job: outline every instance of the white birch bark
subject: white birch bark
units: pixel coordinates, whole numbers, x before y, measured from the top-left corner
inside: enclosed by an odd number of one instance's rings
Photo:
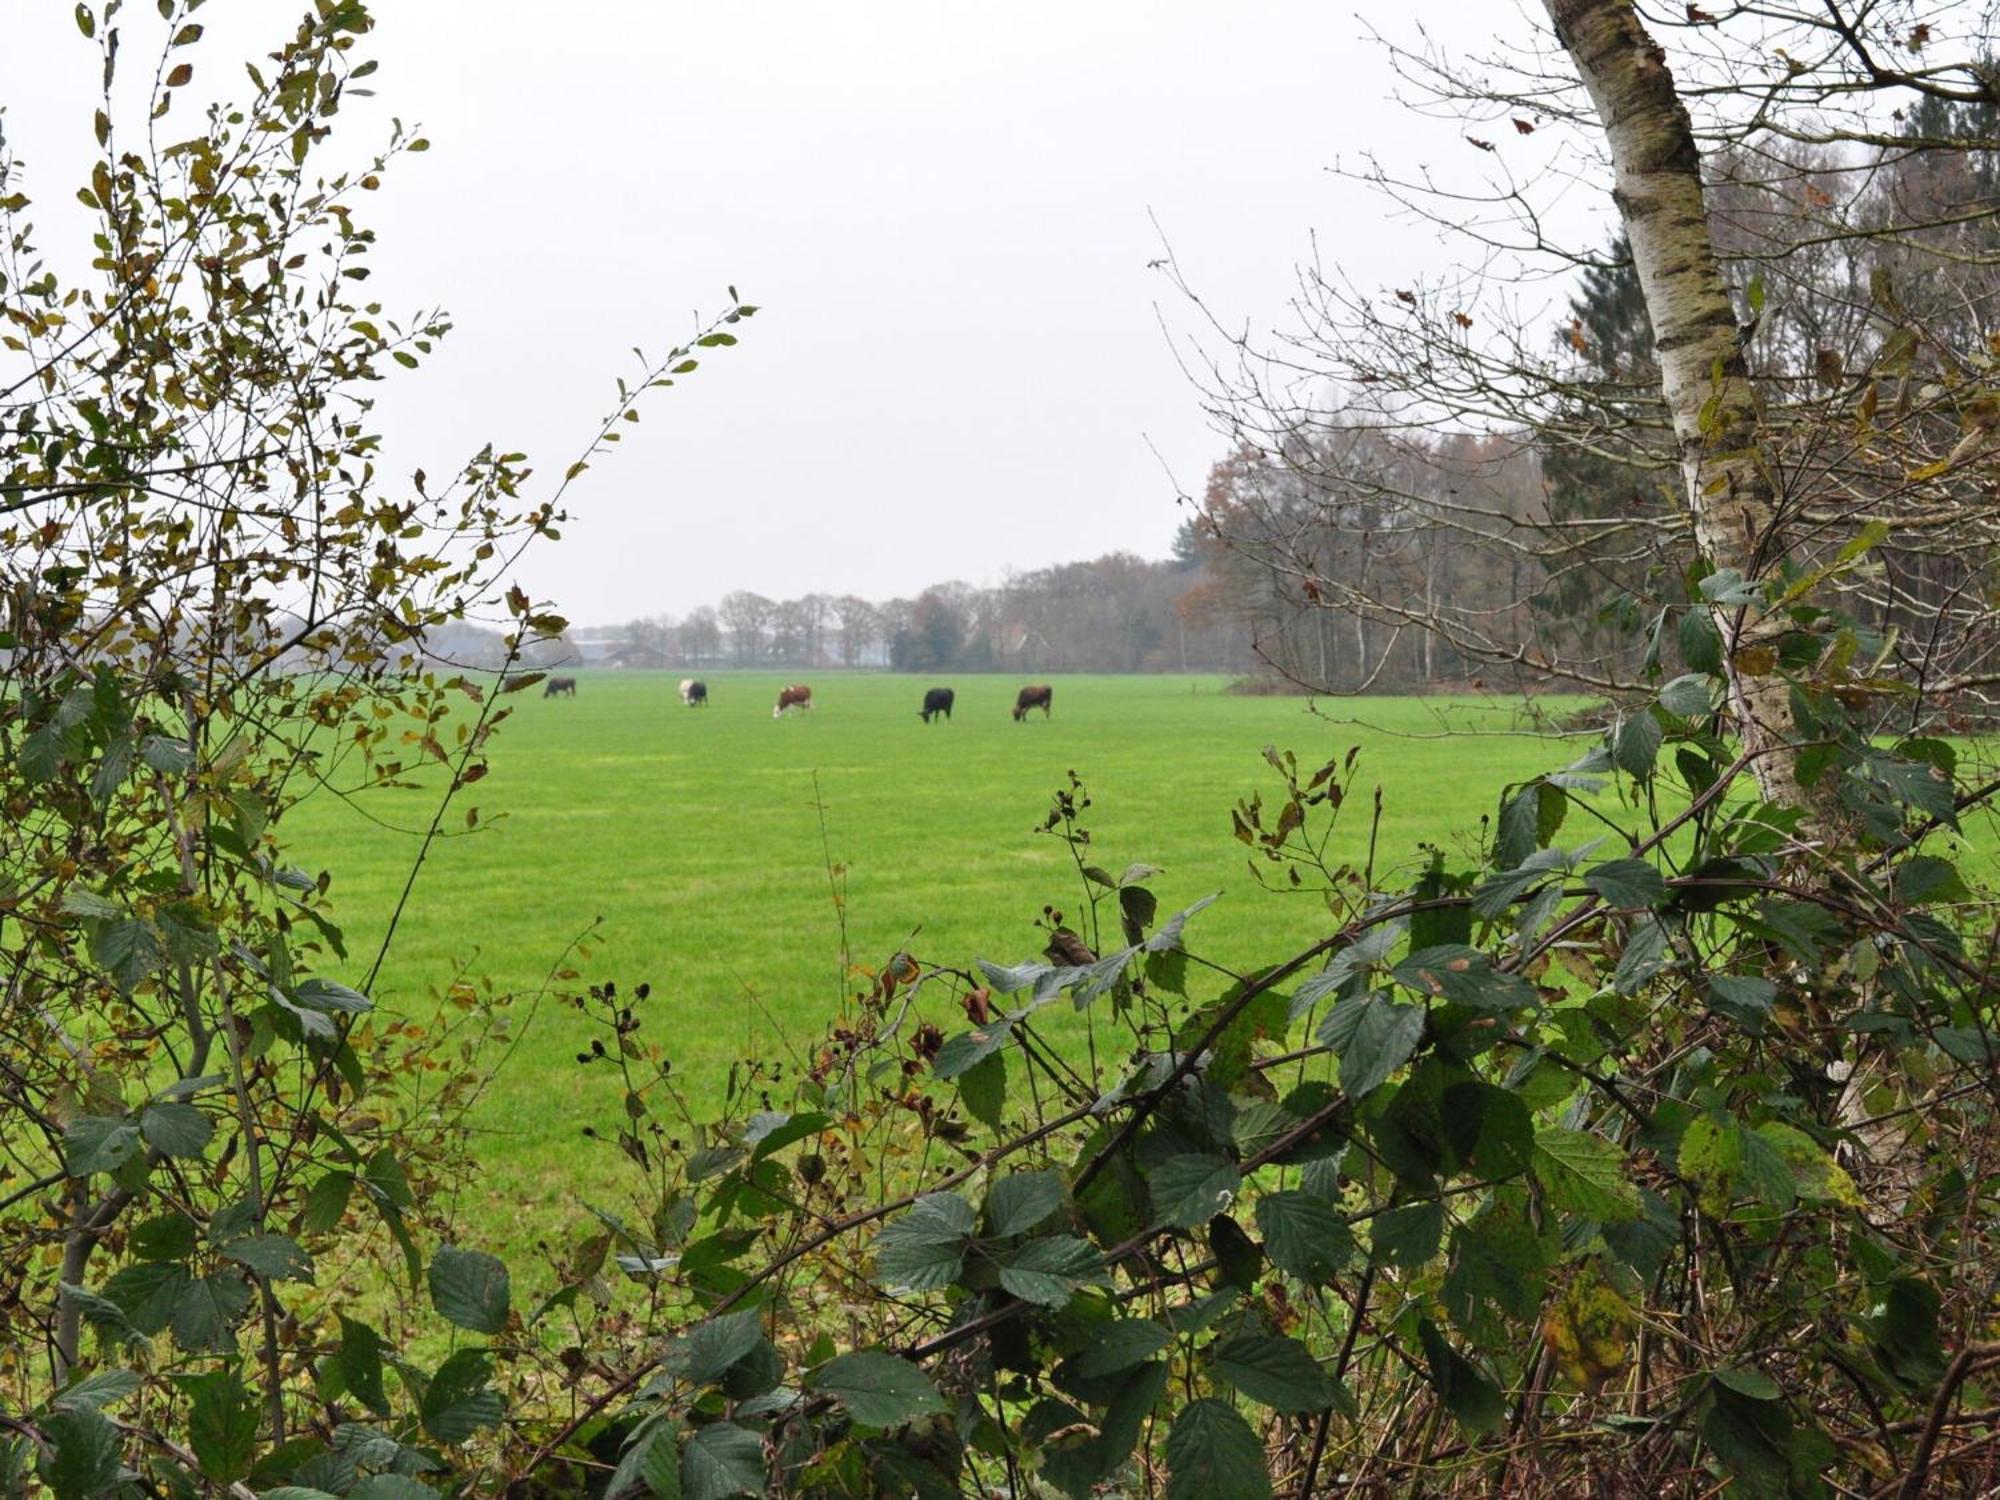
[[[1714,244],[1703,194],[1699,148],[1662,50],[1647,31],[1630,0],[1545,0],[1546,8],[1603,124],[1614,171],[1614,197],[1626,230],[1654,333],[1663,389],[1679,447],[1685,494],[1698,546],[1710,564],[1755,578],[1783,556],[1775,531],[1775,499],[1755,396]],[[1734,610],[1715,611],[1728,652],[1733,716],[1744,747],[1759,752],[1754,771],[1766,799],[1794,806],[1807,802],[1795,770],[1796,729],[1786,683],[1772,671],[1749,676],[1735,666],[1739,651],[1769,632],[1750,612],[1737,630]]]

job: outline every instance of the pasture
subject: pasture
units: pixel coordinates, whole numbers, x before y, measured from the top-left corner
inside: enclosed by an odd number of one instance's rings
[[[493,744],[491,773],[464,796],[481,811],[479,832],[447,838],[432,852],[375,993],[383,1010],[425,1016],[460,968],[507,991],[536,991],[575,939],[596,927],[584,979],[653,986],[646,1034],[666,1044],[682,1086],[699,1107],[718,1097],[728,1062],[739,1054],[786,1058],[816,1037],[854,982],[844,974],[828,862],[842,871],[848,943],[855,962],[874,966],[902,948],[931,963],[1017,962],[1040,952],[1035,920],[1046,902],[1074,912],[1079,884],[1064,844],[1035,830],[1071,769],[1086,780],[1097,861],[1115,872],[1134,860],[1165,868],[1154,884],[1167,911],[1222,890],[1189,930],[1196,951],[1238,967],[1280,958],[1325,929],[1316,899],[1258,890],[1230,826],[1237,799],[1278,788],[1262,748],[1292,749],[1307,768],[1360,745],[1354,789],[1331,850],[1358,863],[1367,853],[1372,789],[1384,792],[1377,872],[1414,872],[1423,842],[1453,845],[1472,839],[1502,780],[1564,765],[1581,747],[1521,733],[1510,701],[1381,699],[1322,703],[1225,695],[1220,678],[1054,677],[1054,714],[1012,721],[1016,678],[956,676],[954,717],[927,724],[918,718],[928,678],[813,673],[813,711],[771,717],[780,675],[708,672],[709,707],[684,707],[676,673],[582,672],[573,699],[525,693]],[[479,1121],[493,1135],[494,1218],[610,1174],[611,1164],[579,1149],[582,1126],[610,1124],[620,1101],[611,1080],[575,1064],[586,1033],[573,1010],[539,1005]],[[332,894],[354,958],[347,978],[366,970],[417,846],[410,828],[426,822],[433,796],[397,791],[362,798],[368,817],[331,797],[312,798],[288,815],[283,833],[297,863],[333,872]],[[1445,728],[1511,732],[1437,738]]]

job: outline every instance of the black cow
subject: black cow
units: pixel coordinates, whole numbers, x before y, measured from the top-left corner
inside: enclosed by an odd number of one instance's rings
[[[1021,687],[1012,713],[1016,722],[1023,721],[1031,709],[1039,707],[1043,710],[1046,718],[1051,716],[1052,706],[1052,686],[1045,684],[1034,684]]]
[[[947,720],[951,717],[955,694],[951,688],[934,688],[926,691],[920,716],[926,724],[932,723],[934,715],[941,715]]]
[[[574,697],[577,690],[577,679],[570,676],[551,676],[546,681],[544,697],[566,696]]]

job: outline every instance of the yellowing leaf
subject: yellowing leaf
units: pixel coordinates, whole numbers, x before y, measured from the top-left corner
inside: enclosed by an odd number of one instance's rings
[[[1564,1378],[1586,1393],[1594,1393],[1627,1366],[1638,1322],[1634,1309],[1616,1289],[1606,1282],[1595,1260],[1585,1264],[1547,1308],[1542,1323],[1543,1339]]]
[[[1830,1202],[1849,1208],[1862,1208],[1863,1201],[1851,1176],[1809,1136],[1795,1127],[1779,1123],[1768,1123],[1758,1127],[1756,1133],[1771,1144],[1792,1174],[1798,1197],[1809,1202]]]

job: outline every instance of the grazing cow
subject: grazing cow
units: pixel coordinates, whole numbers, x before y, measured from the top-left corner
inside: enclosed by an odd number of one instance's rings
[[[577,690],[577,680],[571,676],[552,676],[547,679],[544,697],[566,696],[574,697]]]
[[[1023,686],[1019,691],[1012,713],[1016,723],[1024,720],[1031,709],[1038,707],[1042,709],[1046,718],[1051,715],[1052,701],[1052,686],[1045,684]]]
[[[920,716],[926,724],[932,723],[934,715],[941,715],[948,720],[951,716],[955,695],[951,688],[934,688],[926,691]]]
[[[810,711],[812,705],[811,690],[809,686],[796,684],[781,688],[773,713],[774,719],[782,716],[786,711],[795,707],[803,711]]]
[[[679,692],[685,706],[692,707],[706,706],[708,698],[705,682],[697,679],[682,679],[679,685]]]

